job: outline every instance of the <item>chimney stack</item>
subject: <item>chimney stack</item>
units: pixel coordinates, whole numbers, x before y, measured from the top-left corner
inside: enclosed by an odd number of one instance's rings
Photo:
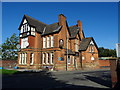
[[[82,23],[79,19],[77,22],[77,24],[80,29],[80,31],[79,31],[81,39],[85,38],[84,33],[82,29]]]
[[[66,17],[62,14],[61,13],[58,17],[59,21],[59,25],[62,26],[66,24]]]
[[[79,20],[77,22],[79,28],[80,26],[80,31],[82,31],[82,22]]]

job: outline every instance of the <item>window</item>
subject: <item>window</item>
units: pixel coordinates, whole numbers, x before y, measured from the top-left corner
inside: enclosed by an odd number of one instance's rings
[[[50,53],[50,64],[53,64],[53,53]]]
[[[73,56],[72,61],[74,65],[74,61],[75,57]]]
[[[27,53],[21,53],[20,56],[20,60],[19,64],[27,64]]]
[[[92,55],[91,60],[95,60],[95,59]]]
[[[46,48],[46,39],[47,38],[43,37],[43,48]]]
[[[50,62],[50,53],[48,53],[48,65]]]
[[[54,47],[54,36],[51,36],[51,47]]]
[[[48,64],[48,53],[46,53],[46,64]]]
[[[28,63],[27,62],[27,54],[25,52],[24,57],[25,59],[24,64]]]
[[[25,60],[24,53],[22,53],[22,54],[22,63],[23,65]]]
[[[89,47],[89,52],[94,52],[94,44],[92,40],[91,41]]]
[[[31,26],[27,25],[28,31],[30,31],[30,27]]]
[[[82,56],[82,60],[85,60],[85,58],[86,57]]]
[[[28,28],[27,24],[24,24],[23,27],[23,32],[27,32],[28,30],[27,26]]]
[[[89,48],[89,52],[94,52],[94,45],[90,45]]]
[[[47,48],[51,47],[50,46],[50,37],[47,37]]]
[[[68,64],[70,64],[70,56],[68,56]]]
[[[45,64],[45,53],[43,53],[42,56],[42,64]]]
[[[35,36],[35,28],[31,27],[31,35]]]
[[[21,48],[25,48],[29,45],[28,40],[28,38],[22,38],[21,43]]]
[[[21,26],[21,33],[23,33],[23,26]]]
[[[20,59],[19,64],[22,64],[22,54],[20,54],[20,56],[19,61]]]
[[[79,48],[79,42],[76,38],[75,43],[75,51],[78,52]]]
[[[34,54],[32,52],[30,55],[30,64],[33,65],[34,61]]]

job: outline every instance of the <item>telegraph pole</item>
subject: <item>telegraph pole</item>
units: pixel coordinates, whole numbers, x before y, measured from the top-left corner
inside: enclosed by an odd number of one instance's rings
[[[68,71],[68,33],[67,31],[66,40],[66,47],[67,51],[66,60],[66,71]]]

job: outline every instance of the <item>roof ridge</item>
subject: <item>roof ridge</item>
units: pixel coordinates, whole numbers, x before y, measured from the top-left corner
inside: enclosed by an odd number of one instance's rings
[[[48,24],[42,22],[32,17],[25,14],[24,16],[27,18],[33,19],[33,20],[43,24],[48,25]]]
[[[70,28],[76,26],[77,28],[77,25],[73,25],[68,28]]]
[[[58,24],[58,22],[57,22],[47,25],[50,26],[48,25]]]

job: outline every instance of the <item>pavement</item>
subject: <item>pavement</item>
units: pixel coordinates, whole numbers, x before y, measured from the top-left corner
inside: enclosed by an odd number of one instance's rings
[[[81,70],[77,71],[47,71],[49,72],[39,70],[37,71],[32,70],[34,71],[29,70],[29,73],[26,69],[23,73],[20,73],[12,75],[3,75],[2,79],[3,79],[2,83],[2,87],[3,89],[8,88],[22,88],[20,89],[27,88],[31,88],[35,90],[38,89],[40,90],[41,89],[45,90],[54,89],[52,88],[56,89],[71,88],[69,89],[74,88],[78,89],[82,88],[84,89],[88,88],[95,89],[111,89],[111,83],[110,70],[108,69],[109,70],[105,69],[107,70],[101,70],[83,71],[84,70],[80,71]],[[36,89],[34,89],[35,87]]]

